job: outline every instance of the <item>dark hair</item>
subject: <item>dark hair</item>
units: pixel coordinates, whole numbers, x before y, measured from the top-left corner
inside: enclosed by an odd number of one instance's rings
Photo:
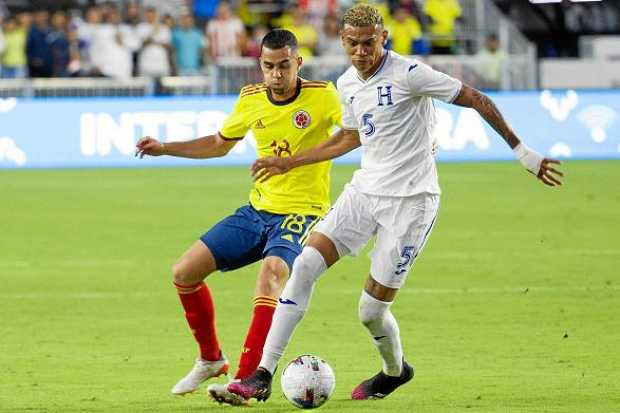
[[[292,50],[296,50],[298,47],[298,43],[296,38],[294,34],[288,30],[282,29],[276,29],[267,33],[262,40],[261,45],[261,52],[264,47],[274,50],[283,48],[289,46]]]

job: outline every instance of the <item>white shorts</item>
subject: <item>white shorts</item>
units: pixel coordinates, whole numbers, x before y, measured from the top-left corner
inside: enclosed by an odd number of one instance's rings
[[[425,244],[436,220],[439,206],[439,195],[426,193],[405,197],[392,197],[363,194],[354,185],[348,184],[334,205],[314,230],[327,236],[335,245],[340,257],[347,255],[357,255],[372,236],[376,235],[375,245],[369,255],[371,259],[371,275],[379,283],[390,288],[399,288],[403,286],[409,270]]]

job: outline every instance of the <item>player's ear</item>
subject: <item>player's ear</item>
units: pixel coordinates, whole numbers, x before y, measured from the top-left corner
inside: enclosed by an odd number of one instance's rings
[[[299,67],[301,67],[303,63],[303,59],[302,56],[297,56],[296,59],[298,66]]]
[[[384,29],[382,32],[382,45],[385,46],[387,42],[389,36],[389,32],[388,31]]]

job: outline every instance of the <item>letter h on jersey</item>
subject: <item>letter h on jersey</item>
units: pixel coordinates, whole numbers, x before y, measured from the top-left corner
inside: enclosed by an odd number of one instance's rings
[[[390,85],[386,85],[388,86],[385,86],[386,91],[387,92],[383,93],[383,86],[379,86],[377,87],[378,95],[378,106],[383,106],[384,104],[384,98],[387,98],[387,105],[393,105],[391,91],[392,86]]]

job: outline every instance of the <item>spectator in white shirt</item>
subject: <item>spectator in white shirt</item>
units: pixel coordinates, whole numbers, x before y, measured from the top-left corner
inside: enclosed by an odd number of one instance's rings
[[[81,68],[84,74],[91,73],[93,69],[92,58],[92,52],[91,48],[96,31],[101,27],[101,8],[94,6],[88,9],[85,17],[85,21],[80,20],[76,20],[77,26],[77,36],[79,41],[83,42],[84,48],[81,57]]]
[[[318,34],[317,54],[321,56],[339,56],[346,57],[343,50],[341,37],[340,35],[339,20],[337,16],[332,14],[327,16],[324,21],[323,30]]]
[[[489,90],[495,90],[501,88],[502,77],[502,73],[507,60],[507,55],[505,51],[500,48],[498,36],[494,34],[491,34],[487,36],[485,47],[478,55],[478,68],[481,79],[481,83],[480,87]]]
[[[106,22],[98,27],[93,36],[91,48],[92,54],[92,62],[95,69],[98,73],[104,76],[125,79],[132,77],[132,52],[138,49],[140,45],[139,39],[130,27],[121,23],[121,16],[117,8],[111,8],[106,15]]]
[[[138,64],[139,74],[143,76],[159,77],[169,75],[171,71],[170,58],[171,31],[169,27],[159,21],[157,9],[150,7],[145,10],[145,22],[139,24],[137,28],[137,33],[139,38],[142,43],[142,47],[138,59]]]
[[[212,59],[216,59],[220,57],[236,57],[241,56],[244,49],[246,38],[245,28],[239,18],[233,14],[229,4],[225,2],[221,2],[217,9],[216,17],[207,23],[207,32],[209,47],[209,54]]]

